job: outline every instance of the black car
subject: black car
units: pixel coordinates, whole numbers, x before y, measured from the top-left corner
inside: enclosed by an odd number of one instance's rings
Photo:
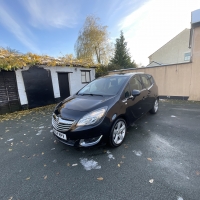
[[[126,74],[122,74],[110,75],[96,79],[85,86],[75,94],[69,97],[57,105],[54,111],[52,118],[53,132],[56,137],[62,142],[69,145],[79,147],[86,147],[108,142],[113,147],[117,147],[122,144],[126,134],[127,127],[131,125],[142,116],[149,111],[154,114],[158,111],[159,99],[158,92],[158,88],[152,76],[148,74],[140,73],[128,73]]]

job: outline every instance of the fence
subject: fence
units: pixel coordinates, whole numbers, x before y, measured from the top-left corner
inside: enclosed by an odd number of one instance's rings
[[[189,100],[200,101],[200,25],[199,27],[195,27],[193,30],[192,41],[192,46],[191,50],[192,56],[192,62],[188,63],[182,63],[170,65],[161,66],[140,68],[128,70],[123,70],[113,71],[108,74],[115,74],[121,72],[129,73],[130,72],[142,72],[150,74],[154,77],[157,84],[159,88],[159,94],[160,96],[177,97],[181,97],[183,98],[188,96]]]

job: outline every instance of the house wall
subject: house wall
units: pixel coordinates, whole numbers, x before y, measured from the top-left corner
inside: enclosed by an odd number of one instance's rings
[[[167,43],[150,56],[149,57],[149,63],[153,62],[151,61],[156,61],[156,62],[165,64],[178,63],[188,62],[189,61],[184,61],[184,54],[188,52],[190,52],[189,45],[189,43],[190,29],[186,29],[183,31]]]
[[[55,66],[57,67],[45,67],[45,69],[49,69],[51,72],[52,81],[54,92],[54,96],[55,98],[59,98],[60,96],[60,92],[58,80],[58,73],[56,72],[68,72],[69,74],[69,81],[70,95],[72,95],[76,93],[79,90],[86,84],[81,83],[81,70],[90,70],[91,81],[95,79],[95,70],[94,68],[90,68],[70,67],[59,67]]]
[[[159,94],[161,96],[166,96],[171,97],[175,96],[182,97],[189,97],[189,100],[198,101],[200,101],[200,88],[199,90],[200,82],[200,21],[193,29],[192,39],[191,43],[192,49],[191,54],[192,52],[192,59],[190,63],[179,64],[160,66],[155,67],[141,68],[129,70],[119,70],[108,73],[111,74],[122,73],[138,72],[142,72],[147,73],[153,75],[154,78],[158,86]]]
[[[23,82],[22,72],[21,74],[22,70],[20,69],[19,69],[15,71],[16,75],[16,79],[18,88],[19,97],[21,105],[27,105],[28,103],[27,97],[25,89],[24,80]]]
[[[90,70],[91,81],[95,79],[95,70],[94,68],[90,68],[70,67],[64,67],[56,66],[54,67],[40,66],[47,70],[50,70],[53,88],[54,96],[55,99],[58,99],[60,96],[60,92],[58,78],[58,73],[56,72],[65,72],[69,73],[69,81],[70,95],[74,94],[75,93],[82,88],[85,84],[81,83],[81,70]],[[21,105],[27,105],[28,103],[25,87],[22,75],[22,71],[25,71],[29,69],[29,67],[24,67],[23,69],[19,69],[15,71],[16,75],[18,89]]]
[[[196,100],[200,101],[200,88],[199,90],[200,84],[200,26],[199,26],[193,29],[192,53],[192,68],[191,77],[190,94],[190,100]]]

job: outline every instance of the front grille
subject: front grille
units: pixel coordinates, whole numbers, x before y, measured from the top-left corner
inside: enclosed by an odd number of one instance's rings
[[[54,128],[58,131],[65,132],[69,130],[74,122],[75,121],[68,120],[64,120],[59,117],[58,117],[54,114],[52,118],[52,124]]]

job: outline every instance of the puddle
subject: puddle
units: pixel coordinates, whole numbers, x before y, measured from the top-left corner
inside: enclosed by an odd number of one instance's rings
[[[133,150],[133,152],[134,152],[136,156],[141,156],[142,154],[142,152],[140,151]]]
[[[111,158],[112,159],[114,160],[115,158],[111,153],[110,151],[107,151],[108,157],[110,162]]]
[[[99,163],[95,161],[91,159],[91,160],[86,159],[88,158],[80,158],[80,163],[83,165],[84,169],[88,171],[94,169],[101,169],[101,166],[97,164]]]

